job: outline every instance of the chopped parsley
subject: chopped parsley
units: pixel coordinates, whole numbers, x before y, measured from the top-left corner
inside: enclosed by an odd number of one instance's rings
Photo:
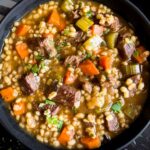
[[[60,44],[56,46],[57,51],[59,52],[63,49],[62,48],[67,46],[68,45],[66,41],[60,43],[58,43]]]
[[[67,29],[64,30],[64,35],[67,35],[71,32]]]
[[[66,67],[68,68],[72,65],[69,64],[68,63]]]
[[[56,104],[54,101],[47,99],[45,100],[45,104],[54,105]]]
[[[39,68],[37,64],[35,64],[31,69],[31,70],[34,74],[38,74],[39,72]]]
[[[117,113],[121,111],[122,106],[121,102],[117,102],[113,104],[111,108],[115,113]]]
[[[86,14],[87,17],[91,18],[93,15],[92,11],[90,9]]]
[[[85,59],[84,57],[85,60],[91,58],[93,56],[91,54],[87,53]]]
[[[58,118],[57,118],[53,116],[54,117],[48,117],[47,115],[47,120],[48,124],[51,124],[57,126],[59,132],[62,128],[63,126],[63,121],[62,120],[58,120]]]
[[[43,56],[39,54],[36,56],[35,55],[35,59],[39,61],[43,60]]]

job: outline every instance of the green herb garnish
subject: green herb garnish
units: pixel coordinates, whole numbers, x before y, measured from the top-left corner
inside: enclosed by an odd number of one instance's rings
[[[67,35],[71,32],[67,29],[64,30],[64,35]]]
[[[51,124],[57,126],[59,132],[61,130],[63,125],[63,121],[62,120],[58,120],[58,118],[54,117],[48,117],[47,115],[47,120],[48,124]]]
[[[35,55],[35,59],[39,61],[43,60],[43,56],[39,54],[36,56]]]
[[[36,74],[39,73],[39,68],[36,63],[31,69],[32,72]]]
[[[56,104],[54,101],[47,99],[45,100],[45,104],[54,105]]]
[[[92,18],[93,14],[91,10],[89,10],[86,14],[86,16],[90,18],[91,16]]]
[[[68,63],[66,67],[68,68],[72,65],[69,64]]]
[[[111,108],[115,113],[117,113],[121,111],[122,106],[121,102],[117,102],[113,104]]]
[[[68,45],[67,42],[63,41],[65,42],[58,43],[60,44],[56,46],[57,51],[59,52],[63,49],[62,48],[67,46]]]
[[[85,59],[88,59],[92,57],[92,55],[88,53],[87,52]]]

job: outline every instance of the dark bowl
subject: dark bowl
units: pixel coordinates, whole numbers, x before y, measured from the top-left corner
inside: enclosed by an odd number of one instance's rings
[[[150,49],[149,38],[150,40],[150,22],[137,7],[127,0],[97,0],[95,1],[100,2],[106,5],[112,9],[118,14],[133,25],[137,34],[144,45],[149,49]],[[126,130],[121,134],[109,142],[109,143],[102,145],[100,149],[106,150],[109,149],[113,150],[114,149],[123,149],[128,145],[136,138],[141,135],[143,131],[147,130],[148,126],[150,126],[150,102],[148,98],[140,115],[130,127],[130,128]],[[53,148],[39,142],[34,138],[21,129],[16,122],[11,116],[4,103],[0,98],[0,123],[14,136],[31,149],[36,150],[46,150],[55,149]],[[28,12],[29,12],[40,4],[49,1],[49,0],[24,0],[20,3],[10,11],[8,15],[4,18],[0,25],[0,32],[1,30],[0,39],[0,49],[2,49],[4,39],[8,34],[14,22],[23,16]]]

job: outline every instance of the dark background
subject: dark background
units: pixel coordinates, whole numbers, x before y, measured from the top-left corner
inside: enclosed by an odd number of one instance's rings
[[[0,125],[0,150],[28,150],[28,148],[26,147],[16,139],[12,136]],[[145,131],[142,135],[137,138],[137,139],[124,149],[125,150],[150,150],[150,133],[148,133]],[[143,13],[150,19],[149,2],[149,0],[129,0],[131,1],[139,8],[140,8]],[[150,126],[149,129],[148,131],[150,131]]]

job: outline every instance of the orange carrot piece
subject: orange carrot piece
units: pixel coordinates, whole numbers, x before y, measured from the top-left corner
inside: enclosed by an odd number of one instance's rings
[[[100,65],[106,70],[111,69],[112,65],[112,61],[111,57],[107,56],[104,56],[100,58]]]
[[[74,131],[72,130],[69,131],[67,127],[64,127],[61,133],[58,138],[58,141],[61,143],[59,144],[66,145],[68,141],[72,139],[74,135]]]
[[[1,95],[4,100],[4,101],[9,102],[13,101],[15,97],[14,94],[14,89],[11,87],[7,87],[9,88],[2,89],[0,92]]]
[[[92,26],[92,33],[93,35],[97,35],[101,36],[103,33],[104,29],[105,28],[96,24]]]
[[[92,62],[93,61],[87,60],[86,60],[78,66],[80,67],[80,68],[82,72],[86,75],[98,75],[99,73],[99,71],[96,67]]]
[[[72,73],[70,72],[72,71],[67,70],[67,71],[64,78],[64,83],[68,85],[71,84],[73,84],[75,81],[77,77]]]
[[[17,44],[16,45],[16,50],[19,56],[23,59],[29,55],[28,48],[27,44],[25,43],[19,43]]]
[[[88,149],[92,149],[99,148],[101,146],[101,142],[99,138],[98,137],[94,138],[84,137],[85,138],[81,138],[81,140],[80,140],[82,144],[84,144]]]
[[[55,25],[59,30],[63,30],[66,26],[66,22],[64,18],[62,18],[57,10],[58,9],[54,9],[51,14],[48,20],[48,23],[51,24]]]
[[[20,102],[14,104],[13,107],[13,111],[15,115],[21,115],[25,113],[26,111],[26,103],[24,101],[20,101]]]
[[[16,32],[17,36],[25,36],[28,32],[30,28],[30,26],[23,24],[22,24],[18,26]]]

